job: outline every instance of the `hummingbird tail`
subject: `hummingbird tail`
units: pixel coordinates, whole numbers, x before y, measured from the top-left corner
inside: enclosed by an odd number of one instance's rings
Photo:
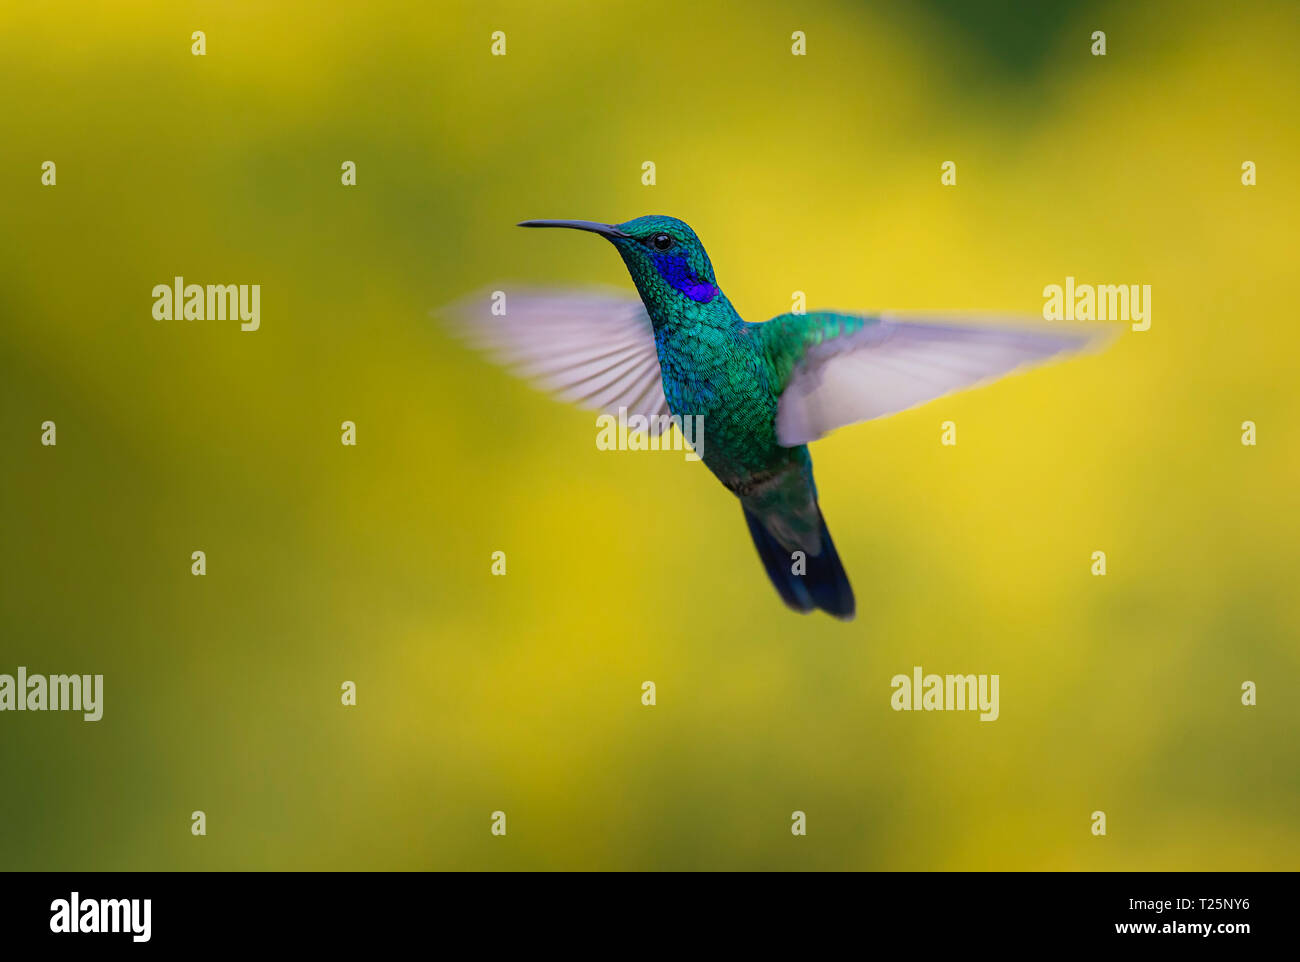
[[[791,608],[804,614],[819,608],[842,620],[852,620],[855,614],[855,601],[853,592],[824,520],[819,511],[822,550],[820,554],[804,558],[801,566],[767,529],[758,516],[745,509],[744,514],[753,540],[768,576],[784,602]]]

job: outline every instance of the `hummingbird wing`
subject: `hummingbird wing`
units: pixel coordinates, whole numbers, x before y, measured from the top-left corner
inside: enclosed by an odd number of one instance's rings
[[[822,437],[835,428],[896,413],[962,389],[972,387],[1051,358],[1093,347],[1110,338],[1107,329],[1067,330],[1005,322],[992,326],[961,325],[939,317],[865,316],[823,313],[802,315],[797,323],[788,315],[773,320],[782,324],[769,336],[785,345],[768,354],[789,371],[783,392],[779,396],[776,426],[780,444],[790,448]],[[783,350],[787,359],[794,353],[792,366],[780,363]]]
[[[652,324],[639,298],[618,291],[533,289],[483,293],[466,298],[441,311],[463,339],[518,374],[563,399],[591,409],[616,415],[624,407],[629,415],[646,416],[651,436],[667,429],[669,415]]]

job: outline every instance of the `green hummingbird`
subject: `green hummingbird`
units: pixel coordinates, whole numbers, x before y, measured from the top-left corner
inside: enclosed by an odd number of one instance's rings
[[[758,324],[744,321],[720,288],[704,246],[686,222],[667,216],[644,216],[617,225],[574,220],[528,220],[518,226],[577,229],[604,236],[620,253],[640,297],[589,291],[512,291],[503,310],[493,310],[486,297],[463,301],[453,313],[469,341],[565,399],[605,412],[641,415],[655,432],[674,418],[703,425],[706,443],[696,445],[701,460],[740,501],[748,528],[767,575],[787,606],[804,614],[818,608],[847,621],[855,615],[855,597],[820,508],[808,443],[841,426],[888,415],[1095,342],[1095,333],[1015,326],[971,326],[921,318],[829,312],[787,313]]]

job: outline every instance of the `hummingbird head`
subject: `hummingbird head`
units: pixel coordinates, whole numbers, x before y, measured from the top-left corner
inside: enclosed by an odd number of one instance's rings
[[[590,231],[605,237],[618,249],[638,290],[652,317],[661,311],[707,304],[720,294],[710,260],[702,244],[688,224],[675,218],[650,214],[618,225],[566,220],[535,220],[522,222],[519,226],[534,227],[562,227]]]

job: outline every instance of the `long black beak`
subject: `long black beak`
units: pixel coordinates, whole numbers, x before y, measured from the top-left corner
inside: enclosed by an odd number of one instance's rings
[[[527,227],[560,228],[568,228],[582,230],[597,233],[608,238],[625,238],[630,236],[613,225],[581,220],[527,220],[520,223],[516,226]]]

